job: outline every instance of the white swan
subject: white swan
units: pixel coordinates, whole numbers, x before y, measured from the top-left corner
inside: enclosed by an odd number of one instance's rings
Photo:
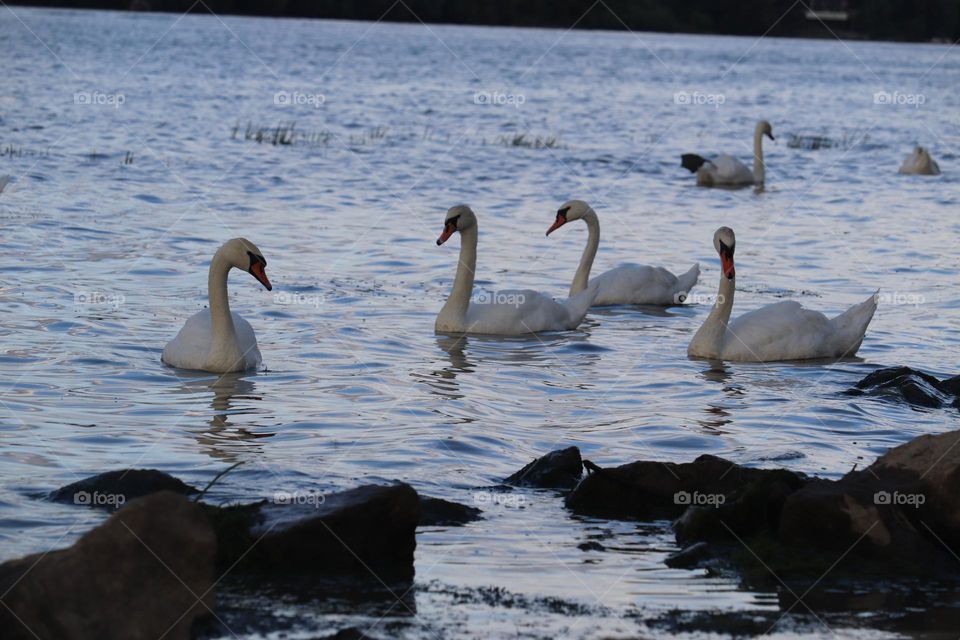
[[[547,231],[547,235],[570,221],[583,219],[588,228],[588,239],[569,291],[571,297],[585,290],[589,282],[597,286],[598,292],[593,306],[627,304],[670,305],[682,303],[698,280],[700,266],[696,264],[679,278],[664,268],[632,264],[626,264],[612,269],[590,280],[590,272],[599,246],[600,232],[598,216],[588,204],[580,200],[570,200],[558,210],[555,222]]]
[[[179,368],[224,373],[256,368],[262,363],[253,327],[239,315],[230,311],[227,288],[227,280],[230,269],[235,267],[249,272],[269,291],[273,288],[265,272],[266,261],[255,245],[244,238],[235,238],[226,242],[215,254],[209,267],[208,284],[209,308],[199,312],[190,317],[175,338],[166,345],[161,358],[164,363]]]
[[[695,335],[688,347],[688,356],[725,360],[758,362],[820,358],[837,358],[854,355],[860,346],[877,306],[877,294],[831,319],[818,312],[805,309],[796,301],[785,301],[765,306],[730,321],[735,291],[735,270],[734,266],[735,236],[731,228],[721,227],[714,235],[714,245],[720,256],[722,272],[717,300],[707,319]]]
[[[436,244],[441,245],[458,230],[461,237],[461,246],[458,266],[451,293],[436,319],[435,328],[436,333],[464,333],[510,335],[575,329],[582,321],[598,293],[596,287],[591,287],[561,303],[539,292],[527,290],[484,292],[472,300],[477,254],[478,228],[476,216],[467,205],[458,205],[449,209],[445,218],[444,229]]]
[[[756,124],[754,136],[754,158],[752,171],[742,162],[736,158],[729,155],[723,155],[709,160],[695,154],[683,154],[681,165],[697,175],[697,185],[706,187],[721,186],[735,187],[753,185],[763,185],[765,181],[765,166],[763,157],[762,140],[763,135],[768,136],[771,140],[775,140],[770,123],[763,119]]]
[[[928,175],[940,175],[941,171],[937,163],[924,147],[916,146],[912,153],[908,154],[905,158],[899,170],[899,174]]]

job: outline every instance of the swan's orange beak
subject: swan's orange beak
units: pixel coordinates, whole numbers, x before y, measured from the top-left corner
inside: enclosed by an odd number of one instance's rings
[[[561,213],[558,213],[555,221],[551,227],[547,230],[546,235],[548,236],[554,231],[565,224],[567,220],[565,215]]]
[[[250,268],[250,272],[268,291],[272,291],[272,286],[265,272],[265,266],[260,262],[254,262]]]
[[[457,229],[456,223],[454,220],[450,220],[445,223],[443,232],[439,237],[436,242],[437,246],[441,245],[449,239]]]
[[[733,279],[735,276],[735,267],[733,257],[725,252],[721,251],[720,255],[723,274],[729,279]]]

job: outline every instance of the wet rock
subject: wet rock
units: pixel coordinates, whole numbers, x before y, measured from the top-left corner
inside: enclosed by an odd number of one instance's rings
[[[405,581],[412,580],[414,573],[415,530],[420,520],[420,501],[415,489],[401,483],[387,486],[371,485],[325,496],[320,501],[277,504],[266,502],[227,508],[208,507],[207,511],[213,520],[219,543],[218,566],[224,569],[235,566],[234,571],[264,574],[307,574],[338,579],[348,577],[372,580]]]
[[[960,405],[956,396],[960,390],[960,376],[941,381],[933,376],[909,367],[902,366],[879,369],[871,373],[858,382],[847,394],[860,395],[865,393],[901,399],[913,405],[932,408],[937,408],[951,404]]]
[[[436,498],[420,496],[420,515],[419,526],[456,526],[482,519],[482,511],[478,508]]]
[[[688,546],[675,553],[667,557],[665,563],[668,567],[675,568],[694,568],[698,566],[703,562],[710,559],[714,554],[707,542],[699,542]]]
[[[18,559],[0,565],[0,589],[5,607],[0,608],[0,627],[4,640],[60,638],[100,640],[146,638],[188,639],[193,621],[213,606],[215,535],[201,508],[176,493],[162,492],[129,503],[67,549]]]
[[[126,469],[112,471],[89,477],[56,490],[49,495],[49,499],[57,502],[104,508],[113,510],[122,507],[125,503],[144,496],[163,491],[168,491],[182,495],[189,495],[198,493],[197,489],[193,488],[174,477],[158,470],[142,469]]]
[[[331,580],[349,577],[412,579],[416,527],[421,518],[421,501],[415,490],[404,484],[386,486],[369,485],[338,493],[301,496],[279,494],[288,498],[227,507],[199,504],[213,526],[217,540],[217,568],[222,571],[286,574],[308,574]],[[197,493],[196,489],[165,473],[154,470],[118,470],[91,477],[61,488],[51,494],[51,499],[67,503],[114,507],[143,494],[165,491],[187,495]],[[426,499],[426,523],[460,524],[479,517],[479,509],[435,499]]]
[[[957,572],[949,550],[960,542],[960,438],[960,431],[919,437],[886,453],[866,469],[852,472],[837,481],[818,480],[789,496],[784,506],[778,534],[781,541],[794,546],[810,546],[879,559],[891,570],[903,572]]]
[[[605,551],[606,549],[602,544],[596,541],[590,541],[584,542],[578,545],[578,548],[583,551]]]
[[[807,483],[807,478],[793,472],[784,470],[769,470],[753,479],[744,486],[734,490],[715,505],[689,507],[673,524],[678,543],[684,545],[699,541],[712,541],[751,537],[759,534],[774,532],[778,529],[783,506],[788,497]]]
[[[613,468],[598,469],[586,477],[566,499],[566,506],[577,513],[594,516],[645,520],[677,518],[690,506],[715,506],[725,504],[743,487],[763,482],[774,476],[779,483],[789,476],[791,482],[802,482],[802,476],[788,471],[775,471],[747,468],[711,455],[702,455],[692,462],[683,464],[648,461],[640,461]],[[584,462],[588,468],[595,467],[592,463]]]
[[[571,489],[579,482],[582,475],[582,463],[580,451],[577,447],[570,447],[565,449],[553,451],[542,457],[535,460],[504,480],[505,484],[525,487]]]

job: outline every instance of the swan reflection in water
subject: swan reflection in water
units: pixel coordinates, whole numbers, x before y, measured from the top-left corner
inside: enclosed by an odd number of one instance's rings
[[[206,375],[185,379],[179,391],[193,395],[213,393],[209,406],[213,411],[209,414],[204,410],[203,415],[209,415],[206,429],[196,432],[194,436],[198,443],[204,447],[212,457],[232,462],[237,460],[241,448],[231,445],[241,445],[246,452],[252,442],[275,435],[274,431],[252,431],[245,427],[238,427],[229,420],[233,416],[258,413],[248,401],[261,401],[262,397],[255,393],[256,385],[253,377],[244,373],[227,373],[216,377]],[[198,415],[198,412],[190,411],[187,415]]]
[[[439,347],[446,355],[450,364],[434,370],[426,374],[415,372],[411,375],[430,386],[432,393],[446,398],[459,399],[463,398],[457,379],[458,375],[473,373],[476,365],[467,358],[468,337],[464,335],[437,335],[436,339]]]

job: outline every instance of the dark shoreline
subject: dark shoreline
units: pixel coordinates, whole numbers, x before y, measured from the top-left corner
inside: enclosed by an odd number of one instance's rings
[[[670,34],[713,35],[946,44],[960,42],[960,6],[952,6],[949,0],[925,0],[913,6],[898,0],[852,1],[845,20],[805,16],[808,7],[825,3],[776,1],[767,3],[703,2],[692,0],[670,3],[653,0],[636,3],[623,0],[559,0],[538,11],[538,1],[517,9],[510,0],[473,3],[463,0],[376,0],[369,2],[322,0],[310,3],[293,0],[271,3],[254,0],[83,0],[74,3],[63,0],[22,0],[10,6],[81,10],[129,11],[134,12],[334,20],[415,24],[533,28],[587,31],[621,31]]]

